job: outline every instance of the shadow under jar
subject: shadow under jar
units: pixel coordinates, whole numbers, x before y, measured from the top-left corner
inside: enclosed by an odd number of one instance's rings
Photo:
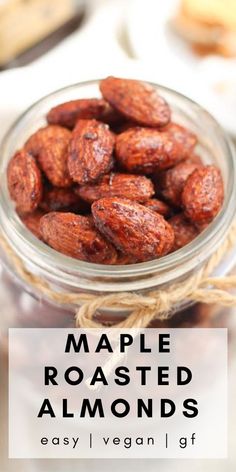
[[[57,252],[36,238],[24,225],[19,218],[9,195],[6,176],[6,171],[9,160],[16,150],[20,148],[31,134],[46,123],[45,118],[48,111],[57,104],[78,98],[99,97],[99,81],[91,81],[70,86],[49,95],[32,106],[15,123],[3,141],[1,149],[0,188],[0,230],[8,243],[19,257],[29,272],[48,282],[54,291],[77,293],[107,294],[125,292],[144,294],[150,290],[164,289],[171,284],[186,280],[207,261],[224,239],[235,216],[236,208],[236,164],[233,147],[225,133],[213,118],[201,107],[186,97],[164,87],[153,84],[172,107],[173,120],[189,128],[198,136],[197,152],[206,164],[214,163],[221,169],[225,188],[225,198],[223,207],[212,223],[192,242],[178,251],[156,260],[132,265],[120,266],[101,265],[89,263],[70,258]],[[0,298],[3,314],[2,324],[6,326],[37,327],[74,327],[74,314],[77,306],[61,306],[48,301],[40,292],[20,279],[5,253],[1,250],[1,257],[3,267],[0,294]],[[189,306],[184,299],[182,304],[175,307],[175,315],[165,322],[155,321],[154,326],[171,327],[182,326],[223,326],[229,322],[229,310],[202,304]],[[128,315],[127,311],[109,310],[104,307],[96,317],[101,321],[111,323],[118,321]],[[215,271],[213,275],[225,275],[232,271],[236,260],[236,249],[227,255]]]

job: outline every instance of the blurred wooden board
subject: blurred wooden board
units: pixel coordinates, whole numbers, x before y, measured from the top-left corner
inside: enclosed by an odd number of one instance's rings
[[[10,61],[20,54],[30,48],[55,31],[68,21],[71,20],[76,13],[75,4],[72,0],[11,0],[4,3],[0,4],[0,66]]]

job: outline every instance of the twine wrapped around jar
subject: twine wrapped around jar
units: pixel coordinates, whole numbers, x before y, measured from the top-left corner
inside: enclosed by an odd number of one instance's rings
[[[51,301],[59,303],[63,305],[73,304],[78,306],[75,312],[75,326],[83,328],[101,328],[107,325],[96,320],[96,315],[101,308],[124,309],[131,312],[124,320],[113,324],[109,324],[116,328],[145,328],[156,319],[163,320],[169,318],[173,312],[174,307],[184,301],[197,303],[216,304],[228,307],[236,306],[236,294],[230,293],[230,289],[236,289],[236,275],[229,275],[222,277],[210,277],[214,270],[219,264],[228,251],[235,245],[236,239],[236,221],[234,221],[224,241],[210,258],[207,263],[187,279],[182,282],[171,284],[167,289],[149,291],[145,295],[141,295],[130,292],[115,293],[107,295],[97,295],[86,293],[74,294],[76,293],[60,293],[52,289],[48,282],[28,271],[20,257],[15,253],[2,234],[0,232],[0,245],[9,259],[17,275],[30,286],[37,290],[37,292]]]

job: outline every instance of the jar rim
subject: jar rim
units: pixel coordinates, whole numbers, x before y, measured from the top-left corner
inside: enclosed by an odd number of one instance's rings
[[[228,165],[230,169],[224,201],[222,208],[211,224],[190,243],[184,247],[172,253],[158,259],[140,263],[125,265],[103,265],[78,260],[59,253],[38,239],[27,229],[18,216],[9,195],[6,179],[6,167],[9,159],[8,150],[9,144],[25,118],[35,110],[51,98],[70,90],[98,84],[101,79],[82,82],[68,86],[50,93],[33,104],[15,121],[3,139],[0,150],[2,159],[1,166],[0,204],[1,226],[3,233],[13,248],[26,263],[39,268],[41,273],[49,273],[55,281],[65,283],[65,279],[70,286],[79,289],[88,285],[88,280],[93,280],[94,290],[113,291],[123,291],[147,288],[165,283],[168,275],[168,281],[173,280],[182,274],[184,266],[186,271],[190,271],[209,257],[225,236],[236,212],[236,163],[234,146],[226,133],[212,116],[194,101],[180,93],[166,87],[150,82],[148,82],[162,93],[166,92],[183,100],[196,109],[202,112],[214,127],[218,137],[224,145],[225,151],[228,157]],[[147,280],[147,276],[151,276],[152,280]],[[120,286],[116,285],[119,280]],[[111,282],[107,284],[110,278]]]

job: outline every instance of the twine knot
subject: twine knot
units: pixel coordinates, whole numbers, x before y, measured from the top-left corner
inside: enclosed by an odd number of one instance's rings
[[[236,293],[231,293],[232,289],[236,289],[236,275],[230,275],[223,277],[211,277],[213,272],[229,249],[234,245],[236,236],[236,220],[232,225],[227,236],[215,253],[209,259],[206,264],[182,282],[172,284],[165,289],[153,290],[148,292],[144,295],[132,292],[113,293],[106,295],[96,295],[89,293],[65,293],[54,290],[47,281],[29,272],[20,257],[16,254],[3,235],[0,232],[0,244],[19,277],[42,296],[54,302],[64,305],[75,304],[75,327],[92,328],[101,328],[108,324],[118,328],[135,328],[139,329],[147,327],[153,320],[158,319],[162,320],[170,317],[176,309],[184,302],[214,304],[231,307],[236,305]],[[108,321],[98,321],[102,310],[103,319]],[[118,322],[117,318],[123,318]],[[116,320],[112,323],[111,319]]]

